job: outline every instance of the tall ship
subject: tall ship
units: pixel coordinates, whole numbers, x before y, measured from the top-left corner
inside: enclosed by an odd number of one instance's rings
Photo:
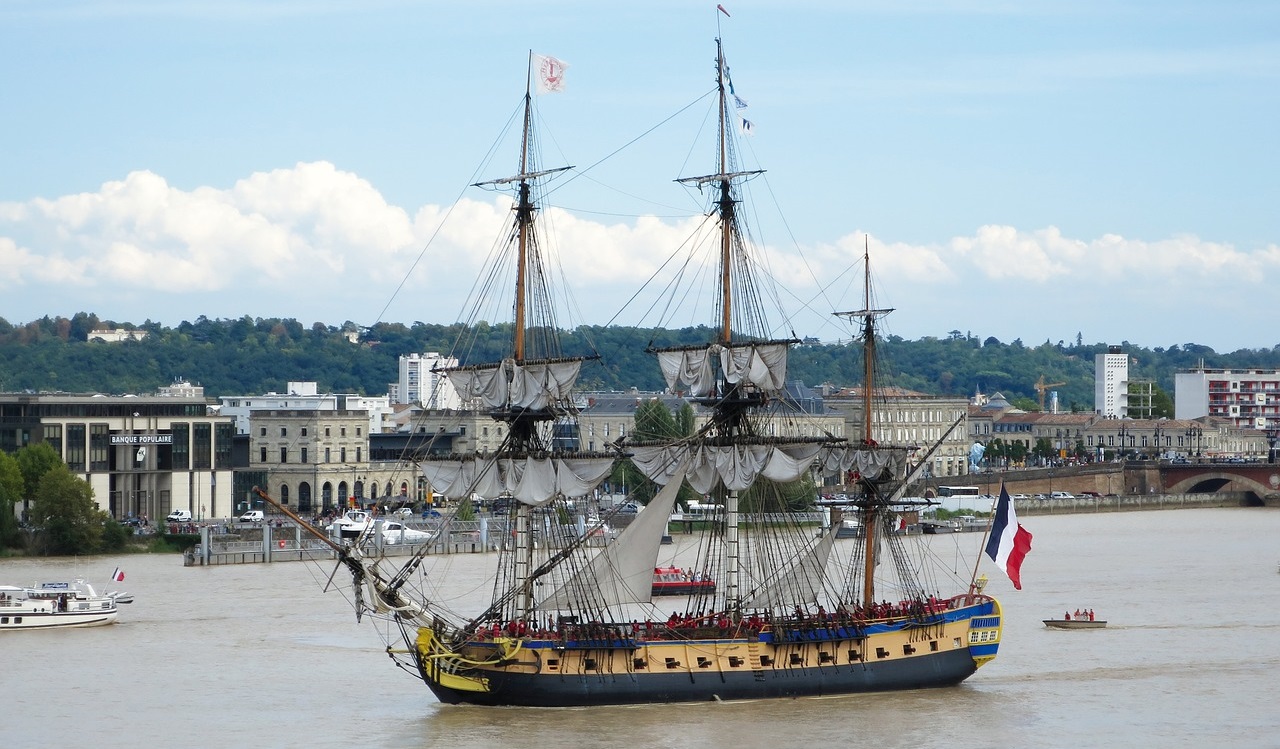
[[[503,435],[502,445],[490,453],[422,458],[419,469],[436,494],[504,507],[499,547],[485,556],[493,561],[492,594],[483,609],[459,613],[433,597],[432,567],[450,563],[427,545],[408,559],[373,556],[366,544],[331,542],[355,582],[357,614],[386,620],[400,641],[387,648],[399,665],[417,675],[441,702],[499,706],[586,706],[814,696],[956,685],[995,657],[1001,634],[1001,606],[971,580],[958,580],[949,594],[916,558],[930,537],[902,534],[899,500],[920,461],[920,447],[879,444],[873,437],[876,322],[886,311],[872,309],[868,274],[865,309],[841,314],[857,322],[865,348],[864,431],[854,438],[813,432],[787,400],[787,360],[796,338],[771,336],[762,287],[769,279],[745,234],[740,186],[760,173],[736,165],[737,114],[721,40],[716,39],[717,154],[711,174],[678,180],[710,197],[702,236],[712,247],[710,339],[693,346],[648,346],[672,393],[686,394],[702,417],[685,432],[657,436],[635,430],[600,453],[582,452],[573,387],[584,359],[562,356],[537,222],[540,185],[561,173],[536,164],[530,92],[526,86],[519,172],[484,185],[515,189],[508,258],[514,265],[513,335],[508,351],[494,361],[457,367],[445,372],[463,398],[488,410]],[[692,567],[716,582],[678,598],[654,599],[654,576],[669,518],[691,495],[706,509],[689,541]],[[611,516],[584,517],[580,509],[623,460],[651,482],[646,506],[620,530],[602,534]],[[816,486],[837,482],[846,499],[840,507],[818,507]],[[837,538],[856,518],[854,537]]]

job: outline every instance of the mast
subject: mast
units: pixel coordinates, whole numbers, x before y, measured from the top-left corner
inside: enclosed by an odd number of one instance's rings
[[[881,309],[871,309],[869,249],[869,238],[864,236],[864,308],[860,310],[834,313],[835,315],[861,319],[864,363],[864,381],[862,397],[863,413],[863,445],[869,447],[876,444],[872,434],[876,344],[875,321],[893,311],[891,308]],[[863,604],[869,605],[875,602],[874,572],[877,564],[875,534],[880,522],[881,505],[872,483],[863,479],[866,496],[861,507],[861,519],[864,537]]]
[[[726,89],[724,74],[725,64],[721,40],[717,38],[717,83],[719,102],[718,130],[720,186],[719,210],[721,219],[721,297],[722,311],[721,342],[725,344],[731,343],[732,330],[731,325],[732,288],[730,274],[732,254],[732,232],[734,208],[734,201],[731,194],[731,180],[727,174]]]

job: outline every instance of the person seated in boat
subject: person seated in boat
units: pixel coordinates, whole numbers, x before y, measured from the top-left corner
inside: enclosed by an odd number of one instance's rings
[[[1092,609],[1088,609],[1088,620],[1091,621],[1095,621],[1095,618],[1094,613]]]
[[[1071,614],[1069,611],[1064,613],[1064,620],[1066,621],[1070,621],[1071,619]]]

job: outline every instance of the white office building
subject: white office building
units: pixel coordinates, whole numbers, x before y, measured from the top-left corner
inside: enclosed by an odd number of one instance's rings
[[[1128,368],[1129,358],[1127,354],[1122,352],[1120,346],[1108,346],[1108,353],[1095,355],[1095,413],[1110,418],[1125,418],[1128,413],[1128,389],[1129,381]]]
[[[456,358],[442,356],[434,351],[423,354],[413,353],[399,358],[399,381],[389,385],[389,396],[392,404],[418,404],[427,409],[448,409],[455,410],[461,408],[461,400],[456,391],[440,369],[459,366]]]

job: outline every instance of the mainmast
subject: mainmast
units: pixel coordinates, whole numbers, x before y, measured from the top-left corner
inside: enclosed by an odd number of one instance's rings
[[[869,239],[864,236],[864,308],[860,310],[834,313],[838,316],[861,319],[864,365],[864,380],[862,396],[863,414],[863,446],[870,447],[876,443],[872,435],[873,413],[873,399],[875,379],[876,343],[875,321],[893,311],[893,308],[877,309],[871,308],[869,249]],[[861,518],[865,545],[863,579],[863,605],[869,605],[875,602],[874,574],[877,562],[875,533],[880,523],[881,503],[870,481],[863,479],[865,495],[861,508]]]

